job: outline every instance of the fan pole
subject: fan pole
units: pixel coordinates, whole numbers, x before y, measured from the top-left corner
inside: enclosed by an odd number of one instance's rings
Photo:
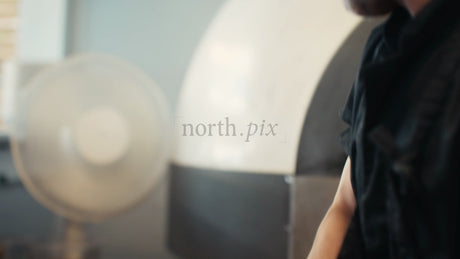
[[[85,232],[84,228],[83,223],[70,220],[68,220],[65,228],[64,245],[64,254],[63,259],[83,259],[85,251]]]

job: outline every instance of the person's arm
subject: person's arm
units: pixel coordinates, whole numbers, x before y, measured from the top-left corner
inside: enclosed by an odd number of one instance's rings
[[[336,194],[334,199],[319,227],[311,250],[308,259],[322,259],[337,258],[339,253],[352,217],[356,208],[356,203],[351,183],[350,174],[351,169],[350,164],[350,159],[347,158]]]

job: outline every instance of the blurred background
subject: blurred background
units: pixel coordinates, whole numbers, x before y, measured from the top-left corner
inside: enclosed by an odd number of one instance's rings
[[[21,79],[23,84],[38,70],[69,55],[81,52],[101,52],[117,56],[139,67],[152,77],[161,86],[170,103],[170,108],[174,109],[185,72],[196,47],[208,24],[222,4],[222,0],[188,1],[139,0],[135,1],[89,1],[7,0],[0,0],[0,57],[2,64],[6,59],[13,63],[20,63],[19,68],[12,68],[27,70]],[[167,252],[164,238],[166,230],[166,201],[167,185],[163,184],[160,189],[153,191],[150,198],[134,210],[103,223],[90,226],[90,236],[96,242],[113,247],[114,253],[126,251],[127,255],[117,258],[127,258],[131,254],[148,258],[175,258]],[[61,224],[59,217],[50,212],[35,201],[21,185],[16,175],[9,152],[7,136],[2,136],[2,148],[0,164],[0,236],[3,240],[14,239],[38,239],[49,238],[53,235],[57,225]],[[4,64],[0,77],[4,77],[5,69]]]
[[[269,0],[135,0],[0,0],[0,108],[2,116],[0,127],[0,246],[6,247],[10,244],[32,244],[46,240],[54,240],[65,223],[63,219],[36,202],[19,180],[11,157],[9,135],[4,126],[10,118],[14,103],[14,89],[21,89],[40,71],[59,62],[72,55],[82,53],[102,53],[112,55],[139,68],[154,80],[164,92],[175,123],[181,131],[184,123],[212,123],[229,118],[238,127],[263,121],[279,124],[279,134],[274,138],[256,139],[250,143],[225,137],[203,138],[189,138],[177,133],[171,146],[175,147],[167,175],[142,204],[127,212],[100,223],[86,225],[88,239],[98,247],[103,258],[305,258],[318,224],[333,197],[345,158],[337,137],[346,127],[337,116],[351,87],[365,41],[370,31],[380,20],[363,20],[345,11],[341,1]]]

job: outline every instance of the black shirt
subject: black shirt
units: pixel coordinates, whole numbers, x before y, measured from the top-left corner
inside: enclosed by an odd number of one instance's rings
[[[364,52],[361,66],[341,117],[351,126],[341,136],[342,145],[352,161],[351,180],[357,204],[357,208],[342,248],[340,258],[456,258],[460,256],[458,232],[460,196],[460,54],[459,0],[433,0],[413,19],[404,8],[397,8],[388,20],[372,32]]]

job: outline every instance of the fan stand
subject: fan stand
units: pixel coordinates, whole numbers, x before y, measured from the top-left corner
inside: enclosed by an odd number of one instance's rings
[[[66,220],[66,223],[64,231],[63,252],[63,259],[81,259],[85,258],[86,238],[85,232],[84,228],[83,223],[70,220]]]

